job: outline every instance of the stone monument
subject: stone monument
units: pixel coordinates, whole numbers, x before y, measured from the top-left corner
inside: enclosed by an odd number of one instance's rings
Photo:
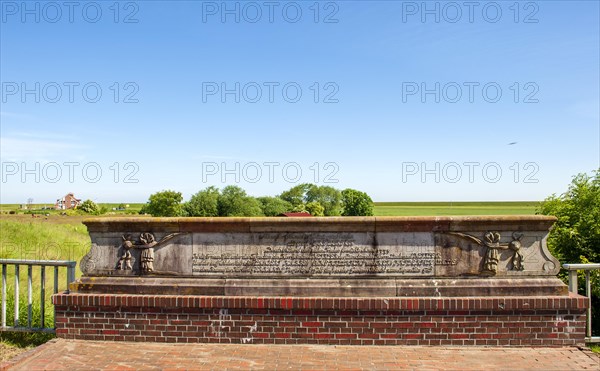
[[[91,250],[79,263],[84,276],[71,285],[72,292],[55,295],[57,336],[102,340],[197,342],[374,344],[471,345],[569,345],[583,343],[587,300],[569,293],[566,286],[556,276],[561,265],[547,250],[546,239],[555,218],[543,216],[506,217],[372,217],[294,218],[100,218],[85,220],[92,241]]]

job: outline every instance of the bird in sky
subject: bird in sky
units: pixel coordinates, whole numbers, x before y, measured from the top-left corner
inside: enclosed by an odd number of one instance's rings
[[[510,142],[512,143],[508,143],[508,145],[514,145],[518,143],[519,142]]]

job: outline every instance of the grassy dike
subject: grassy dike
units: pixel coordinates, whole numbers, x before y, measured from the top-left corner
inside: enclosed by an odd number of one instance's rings
[[[534,215],[540,202],[534,201],[526,201],[524,202],[376,202],[374,205],[374,214],[377,216],[424,216],[477,215]]]
[[[72,260],[79,261],[89,249],[90,242],[86,227],[81,223],[83,217],[79,216],[70,217],[54,215],[48,217],[36,218],[26,215],[0,215],[0,259],[54,260]],[[54,336],[47,334],[35,334],[6,332],[0,334],[1,341],[8,347],[15,345],[21,347],[41,344]],[[32,324],[38,327],[41,323],[40,315],[41,277],[40,267],[34,267],[32,273]],[[21,266],[19,277],[20,296],[19,300],[19,318],[21,326],[27,324],[27,266]],[[49,300],[54,288],[54,268],[46,268],[46,280],[45,321],[47,327],[53,323],[53,307]],[[13,267],[7,266],[7,324],[13,324],[14,312],[14,294],[15,276]],[[66,269],[62,268],[59,271],[59,290],[64,290],[66,286]]]

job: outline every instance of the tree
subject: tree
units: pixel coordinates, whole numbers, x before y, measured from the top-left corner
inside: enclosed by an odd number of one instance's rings
[[[295,209],[306,202],[306,194],[309,189],[315,185],[305,183],[292,187],[290,190],[282,192],[279,196],[282,199],[292,204]]]
[[[149,198],[149,200],[139,213],[144,214],[150,214],[157,217],[168,217],[181,216],[183,212],[183,208],[181,204],[183,198],[181,193],[179,192],[167,190],[166,190],[152,194]]]
[[[324,208],[319,202],[313,201],[312,202],[308,202],[305,206],[305,210],[311,214],[313,216],[324,216]]]
[[[373,202],[371,198],[364,192],[352,189],[346,189],[342,191],[343,214],[341,215],[348,216],[373,216]]]
[[[558,219],[551,232],[547,243],[557,258],[561,259],[565,263],[582,263],[582,257],[589,261],[600,262],[600,168],[593,177],[586,174],[580,174],[574,177],[566,193],[560,196],[553,195],[545,199],[540,208],[539,213],[546,215],[555,215]]]
[[[260,197],[256,199],[261,203],[262,213],[266,216],[276,216],[286,212],[292,210],[293,207],[291,203],[282,199],[278,197]]]
[[[298,213],[303,213],[307,212],[306,208],[306,204],[303,203],[296,206],[292,206],[294,207],[291,209],[291,212]]]
[[[98,214],[100,210],[100,209],[96,203],[89,199],[86,199],[79,207],[79,209],[89,214]]]
[[[243,189],[237,186],[226,186],[221,193],[218,199],[218,204],[219,216],[262,216],[263,214],[260,202],[255,198],[247,195]]]
[[[553,215],[558,219],[548,237],[548,246],[553,255],[563,263],[579,263],[600,262],[600,169],[598,169],[593,177],[586,174],[580,174],[574,177],[566,193],[559,196],[552,195],[544,200],[538,212],[545,215]],[[592,292],[591,299],[593,308],[600,308],[600,275],[598,271],[590,271]],[[600,311],[592,311],[593,334],[600,335]],[[579,279],[580,293],[585,283],[585,279]],[[566,282],[566,272],[562,271],[560,275]]]
[[[190,200],[184,204],[183,208],[188,216],[215,217],[219,215],[218,205],[218,201],[220,193],[218,188],[211,186],[205,189],[200,191],[192,196]]]
[[[321,186],[311,185],[306,192],[306,203],[315,202],[319,203],[324,207],[324,216],[337,216],[341,215],[342,209],[342,201],[341,203],[342,196],[340,191],[332,187],[328,186]]]

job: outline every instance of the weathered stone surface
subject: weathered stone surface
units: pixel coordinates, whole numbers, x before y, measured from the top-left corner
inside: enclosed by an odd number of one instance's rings
[[[74,287],[81,291],[97,291],[109,284],[125,293],[178,293],[240,295],[260,294],[310,296],[374,296],[437,296],[473,295],[490,293],[512,295],[522,294],[533,295],[566,294],[566,287],[555,278],[560,264],[547,250],[546,238],[555,218],[542,216],[521,217],[426,217],[288,218],[136,218],[92,219],[86,221],[93,246],[80,265],[85,276],[98,278],[81,280]],[[150,281],[154,277],[187,279],[165,284],[169,280]],[[158,286],[155,290],[144,287],[149,281]],[[100,277],[124,277],[120,280],[101,280]],[[531,279],[520,282],[500,279]],[[536,283],[535,278],[543,278],[542,283]],[[123,285],[121,290],[113,285]]]
[[[359,279],[343,278],[275,278],[226,278],[182,278],[142,276],[133,278],[129,277],[83,277],[70,286],[74,291],[93,293],[132,294],[155,295],[163,294],[176,295],[214,295],[237,296],[256,296],[265,295],[293,297],[446,297],[501,296],[513,297],[518,296],[556,296],[568,294],[566,286],[557,278],[521,278],[517,280],[506,278],[410,278],[406,279],[396,278],[363,278]]]

